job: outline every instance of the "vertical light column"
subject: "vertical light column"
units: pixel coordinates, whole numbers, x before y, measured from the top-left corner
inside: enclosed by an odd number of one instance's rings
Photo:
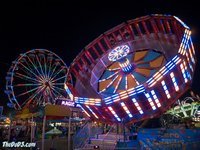
[[[153,110],[157,109],[156,108],[153,101],[152,100],[149,94],[147,93],[145,93],[145,95],[149,103]]]
[[[134,117],[132,115],[123,101],[122,103],[121,101],[121,105],[125,111],[128,115],[130,117]]]
[[[141,108],[139,104],[138,103],[134,97],[132,100],[137,109],[140,113],[141,114],[143,114],[144,113]]]
[[[173,72],[171,72],[170,75],[171,78],[175,89],[175,91],[179,91],[179,87],[178,86]]]
[[[191,47],[192,52],[192,56],[195,56],[195,52],[193,44],[191,37],[190,36],[190,40],[189,38]],[[193,62],[195,65],[195,61],[193,57]]]
[[[164,80],[161,82],[161,83],[165,92],[166,95],[168,99],[171,98],[171,97],[168,90]]]
[[[194,71],[194,70],[191,63],[193,62],[191,62],[192,58],[188,56],[190,55],[186,52],[186,55],[187,61],[192,72]],[[189,45],[188,47],[189,51],[190,51]]]
[[[187,65],[185,60],[183,60],[183,65],[185,70],[186,76],[190,81],[192,78],[190,72],[188,70]]]
[[[186,74],[186,71],[183,65],[184,64],[180,64],[181,71],[185,82],[186,84],[188,81]]]
[[[110,105],[108,108],[114,116],[118,121],[122,121],[121,120],[116,113]]]
[[[156,104],[158,108],[161,107],[160,101],[159,100],[157,96],[158,95],[156,95],[154,90],[152,90],[151,93],[153,97],[153,99],[154,99]]]
[[[186,50],[188,43],[190,37],[191,31],[190,31],[187,29],[186,28],[182,39],[182,40],[178,53],[183,54],[181,55],[185,55]]]

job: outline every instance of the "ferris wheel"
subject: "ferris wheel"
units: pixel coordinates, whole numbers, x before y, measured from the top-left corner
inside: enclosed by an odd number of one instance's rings
[[[55,98],[60,97],[65,97],[64,83],[66,79],[67,66],[59,56],[52,52],[48,50],[42,49],[34,49],[22,54],[14,61],[12,63],[11,67],[7,73],[6,80],[6,88],[5,93],[7,94],[10,101],[13,104],[14,108],[19,110],[25,106],[30,104],[30,103],[38,105],[43,105],[47,103],[55,104]]]

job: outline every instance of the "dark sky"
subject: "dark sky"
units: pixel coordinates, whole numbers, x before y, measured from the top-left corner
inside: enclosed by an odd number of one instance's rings
[[[116,0],[111,3],[107,1],[93,1],[89,3],[85,0],[81,2],[74,0],[72,4],[69,0],[61,1],[57,0],[45,2],[41,0],[39,1],[18,1],[14,3],[9,0],[8,1],[0,4],[0,105],[6,105],[8,98],[4,93],[5,85],[5,77],[12,61],[16,59],[19,54],[35,48],[42,48],[50,50],[59,55],[66,63],[68,66],[72,62],[76,55],[88,44],[102,33],[119,24],[125,21],[148,14],[161,13],[175,15],[184,21],[192,30],[193,41],[197,52],[200,46],[199,42],[200,40],[200,18],[198,5],[198,1],[194,1],[154,0],[146,0],[130,1],[122,0],[118,1]],[[199,76],[200,74],[198,70],[200,69],[199,64],[196,67],[196,72],[194,77],[194,81],[192,87],[196,93],[200,93],[200,88],[198,88],[200,81]]]

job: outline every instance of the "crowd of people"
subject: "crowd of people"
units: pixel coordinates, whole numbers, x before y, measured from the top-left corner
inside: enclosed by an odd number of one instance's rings
[[[13,141],[30,141],[30,133],[31,135],[30,129],[31,131],[30,127],[24,126],[15,126],[10,128],[12,129],[9,129],[9,126],[3,127],[5,126],[1,127],[0,128],[0,140],[1,142],[6,141],[12,142]]]

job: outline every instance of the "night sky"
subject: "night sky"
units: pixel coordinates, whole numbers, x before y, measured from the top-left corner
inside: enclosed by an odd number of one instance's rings
[[[200,18],[198,5],[198,1],[183,1],[165,0],[156,1],[156,0],[120,1],[115,0],[111,4],[106,1],[95,1],[89,2],[83,1],[81,2],[74,0],[73,3],[69,3],[68,0],[62,1],[57,0],[45,2],[41,0],[39,1],[32,1],[28,0],[24,2],[22,1],[13,2],[9,0],[5,3],[0,2],[0,106],[3,105],[7,107],[6,104],[8,101],[7,95],[4,94],[5,86],[5,80],[6,74],[11,64],[11,62],[17,58],[19,54],[35,48],[41,48],[51,50],[60,56],[65,62],[69,66],[78,53],[88,44],[104,32],[121,23],[134,18],[150,14],[158,13],[176,15],[186,23],[192,30],[193,41],[199,58],[200,40]],[[200,71],[199,60],[198,62],[192,87],[195,93],[200,93],[200,74],[199,69]],[[5,108],[4,114],[9,111]]]

